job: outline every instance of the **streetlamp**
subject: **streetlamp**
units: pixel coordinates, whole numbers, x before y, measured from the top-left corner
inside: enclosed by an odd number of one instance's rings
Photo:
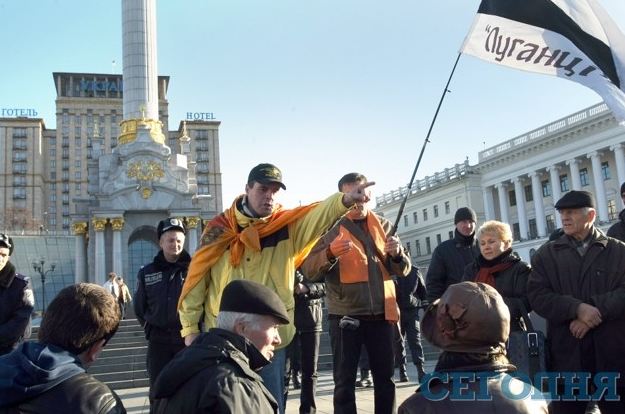
[[[33,260],[32,264],[33,270],[39,274],[41,279],[42,291],[42,302],[43,306],[42,311],[42,317],[45,313],[46,302],[45,295],[45,282],[47,274],[54,271],[56,264],[54,263],[49,264],[49,268],[45,270],[45,260],[42,256],[42,258],[38,260]]]

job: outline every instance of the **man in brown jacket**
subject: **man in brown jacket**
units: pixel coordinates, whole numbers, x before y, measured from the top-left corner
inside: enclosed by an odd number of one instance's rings
[[[347,413],[356,413],[355,385],[358,362],[363,343],[367,351],[374,382],[375,413],[395,413],[394,357],[393,348],[393,326],[399,319],[394,283],[391,275],[406,276],[410,270],[410,260],[404,251],[398,237],[390,235],[391,223],[370,211],[364,202],[357,202],[353,208],[326,234],[319,241],[301,267],[302,273],[312,281],[326,280],[326,302],[328,309],[329,330],[333,355],[334,399],[334,412],[338,414]],[[338,185],[340,191],[348,193],[368,182],[362,174],[350,173],[341,178]]]
[[[564,234],[552,241],[545,243],[532,258],[532,270],[528,283],[528,296],[533,309],[548,321],[549,371],[590,373],[593,377],[600,372],[604,375],[620,376],[616,391],[622,401],[598,401],[601,413],[625,411],[622,402],[625,395],[624,385],[621,381],[625,375],[625,244],[604,235],[593,226],[596,216],[594,196],[586,191],[569,191],[554,205],[561,215]],[[551,413],[584,414],[587,401],[554,401],[550,406]],[[587,385],[576,391],[580,400],[594,391],[593,385]],[[559,396],[564,391],[560,387]]]

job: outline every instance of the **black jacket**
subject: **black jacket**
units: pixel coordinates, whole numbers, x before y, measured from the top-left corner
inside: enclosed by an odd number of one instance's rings
[[[463,236],[455,229],[455,235],[453,239],[445,241],[436,247],[433,253],[426,277],[427,297],[430,302],[440,298],[449,285],[461,282],[464,272],[465,267],[476,259],[479,254],[479,249],[474,239],[474,235],[467,237]]]
[[[607,236],[615,238],[621,241],[625,242],[625,209],[620,212],[619,217],[620,221],[614,224],[609,228],[607,232]]]
[[[302,283],[310,290],[306,293],[294,294],[295,301],[294,318],[294,324],[298,332],[322,332],[322,299],[325,295],[325,283],[317,283],[305,281],[301,273],[296,272],[295,279],[296,283]]]
[[[561,371],[585,371],[593,373],[601,371],[619,372],[621,377],[625,376],[625,280],[625,245],[620,241],[605,236],[595,228],[592,239],[584,255],[580,256],[573,241],[566,234],[540,247],[532,259],[532,268],[527,287],[528,296],[534,310],[548,321],[547,340],[549,347],[550,370]],[[570,322],[576,318],[577,307],[582,303],[590,304],[598,308],[602,316],[602,323],[590,331],[581,339],[574,338],[569,329]]]
[[[57,414],[79,413],[84,414],[125,414],[126,411],[119,397],[106,385],[86,373],[78,357],[62,348],[33,341],[29,341],[21,344],[16,350],[0,358],[0,414],[26,413]]]
[[[151,391],[151,397],[154,402],[151,407],[151,413],[193,414],[197,413],[268,414],[277,412],[277,403],[265,386],[256,371],[270,362],[244,337],[222,329],[214,328],[208,332],[200,334],[193,344],[177,354],[174,358],[160,373]]]
[[[177,310],[178,301],[187,273],[191,258],[187,252],[183,251],[177,262],[173,263],[165,261],[162,249],[154,259],[154,261],[140,269],[137,276],[137,288],[134,299],[134,308],[137,318],[144,328],[148,340],[161,343],[178,344],[183,344],[184,342],[180,335],[181,325]]]
[[[527,283],[531,269],[528,263],[522,261],[516,253],[512,251],[508,254],[505,252],[498,258],[489,262],[480,255],[475,261],[467,266],[463,277],[463,281],[475,281],[478,273],[481,267],[494,265],[498,263],[512,263],[511,267],[494,274],[495,280],[495,289],[500,293],[509,309],[511,318],[510,323],[510,331],[520,331],[526,328],[521,319],[524,308],[526,315],[532,310],[527,295]]]
[[[21,339],[30,337],[30,322],[34,304],[34,298],[32,289],[29,278],[18,273],[16,273],[15,268],[9,260],[0,272],[0,355],[10,352],[13,348]]]
[[[394,280],[396,284],[396,299],[400,310],[414,309],[421,305],[421,302],[425,300],[427,295],[425,283],[422,275],[417,266],[412,266],[411,270],[406,277],[395,277]]]

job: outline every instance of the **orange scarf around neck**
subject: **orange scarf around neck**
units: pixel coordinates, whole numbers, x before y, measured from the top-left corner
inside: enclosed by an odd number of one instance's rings
[[[236,198],[230,208],[211,220],[206,226],[203,232],[201,246],[193,255],[178,303],[179,307],[185,297],[203,278],[209,274],[212,266],[216,263],[226,250],[230,249],[230,262],[235,268],[239,265],[246,247],[257,252],[261,250],[260,239],[269,235],[304,216],[320,203],[318,202],[288,210],[279,205],[266,220],[258,220],[240,231],[236,217],[237,204],[243,195]],[[296,257],[296,268],[301,263],[318,239],[314,239]]]

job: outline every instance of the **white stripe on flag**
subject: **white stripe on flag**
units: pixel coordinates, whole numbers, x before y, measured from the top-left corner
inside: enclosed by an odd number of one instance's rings
[[[595,36],[600,29],[602,35],[594,37],[602,41],[609,47],[618,78],[615,82],[620,83],[620,88],[605,75],[595,62],[591,59],[570,40],[561,34],[522,22],[494,15],[478,13],[461,49],[461,53],[469,54],[489,62],[531,72],[553,75],[579,83],[594,90],[603,98],[619,122],[625,125],[625,37],[603,9],[593,0],[552,0],[582,28],[591,31]],[[483,0],[492,4],[499,0]]]

